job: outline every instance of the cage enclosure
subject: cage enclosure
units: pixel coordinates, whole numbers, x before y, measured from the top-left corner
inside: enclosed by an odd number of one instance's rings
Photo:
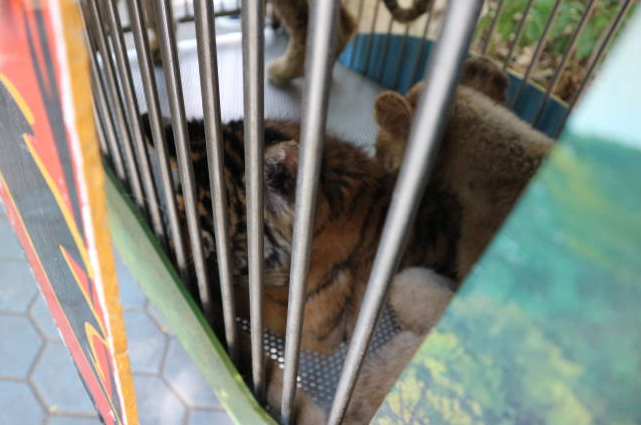
[[[575,229],[564,214],[589,206],[595,195],[561,197],[554,189],[579,190],[566,182],[576,177],[563,148],[542,146],[522,185],[506,178],[516,199],[549,148],[553,152],[476,268],[472,268],[486,246],[482,242],[466,265],[447,266],[449,250],[436,270],[434,294],[445,294],[433,326],[450,298],[462,279],[468,281],[424,345],[425,332],[417,332],[392,373],[376,362],[400,346],[408,331],[397,305],[389,301],[390,286],[399,279],[406,246],[419,246],[433,234],[413,227],[416,216],[433,213],[438,226],[446,227],[454,215],[469,214],[461,203],[439,200],[426,209],[421,200],[436,186],[430,186],[453,111],[459,111],[459,79],[469,77],[467,64],[485,64],[499,76],[500,99],[480,101],[489,108],[509,108],[536,131],[534,140],[556,140],[637,1],[631,0],[434,0],[395,5],[392,0],[262,1],[80,0],[79,5],[86,35],[95,125],[103,161],[110,230],[116,249],[236,423],[364,423],[378,411],[372,423],[498,423],[500,408],[462,385],[466,371],[485,364],[497,380],[514,371],[512,361],[495,353],[476,358],[469,351],[462,360],[470,368],[445,378],[447,369],[461,329],[502,328],[509,321],[523,325],[528,339],[517,359],[535,351],[538,368],[545,358],[568,381],[586,364],[596,367],[600,357],[585,359],[565,345],[538,353],[547,332],[531,333],[526,320],[557,321],[553,308],[569,301],[546,284],[544,296],[535,291],[534,275],[547,282],[563,283],[563,271],[541,265],[544,247],[559,242],[555,256],[571,270],[582,268],[564,255],[578,247],[568,240],[600,218],[589,214]],[[381,192],[359,213],[379,222],[367,246],[360,247],[349,235],[367,239],[367,232],[341,227],[323,251],[312,244],[344,209],[331,210],[333,200],[347,197],[350,175],[384,182],[390,190],[383,207],[376,207]],[[506,424],[537,416],[538,423],[603,415],[584,406],[600,396],[567,394],[572,385],[558,381],[525,395],[541,403],[540,412],[519,403],[504,409]],[[360,261],[367,264],[359,290],[362,303],[345,297],[334,322],[351,329],[334,333],[333,327],[321,338],[303,326],[307,303],[328,287],[348,280]],[[407,107],[407,115],[391,116],[392,128],[406,137],[393,175],[365,166],[364,157],[379,157],[383,121],[377,108],[384,93]],[[295,31],[306,35],[304,74],[277,85],[272,62],[292,53]],[[518,308],[531,295],[543,303],[549,290],[548,307],[525,319],[499,302],[513,295]],[[359,397],[366,385],[374,386],[383,381],[363,420],[349,410],[351,397]],[[585,156],[593,171],[604,165],[579,140],[566,130],[567,146]],[[327,158],[343,165],[351,154],[358,160],[354,169],[335,169],[337,184],[321,172]],[[389,395],[385,394],[418,347],[420,352]],[[332,263],[320,280],[310,276],[310,265]],[[554,393],[573,408],[542,407]],[[490,239],[504,218],[499,217],[478,234]],[[292,7],[302,28],[294,27],[282,10]],[[470,230],[456,229],[456,240],[486,223],[470,221]],[[498,209],[514,205],[498,196],[487,201]],[[622,419],[639,413],[621,401]],[[563,305],[571,318],[580,320],[579,307]],[[353,199],[370,195],[365,185],[356,187]],[[341,25],[354,26],[347,39],[341,39]],[[583,253],[598,264],[600,249]],[[480,320],[473,312],[488,314],[499,322]],[[596,204],[614,208],[618,201],[613,198]],[[562,242],[539,224],[568,237]],[[494,295],[484,298],[476,292],[480,286]],[[335,261],[348,244],[353,253]],[[602,250],[614,249],[604,235]],[[330,351],[320,342],[334,338]],[[524,381],[536,381],[535,373],[529,371]],[[327,146],[342,146],[327,157]],[[519,149],[508,149],[508,156],[523,154]],[[508,390],[499,387],[488,390],[501,395]],[[319,211],[330,217],[319,225]],[[360,146],[358,155],[343,146]],[[516,288],[520,278],[531,286]],[[480,372],[484,384],[494,380]],[[611,262],[598,273],[616,268]],[[428,372],[416,372],[420,361]],[[634,168],[618,156],[622,167]],[[625,224],[635,221],[624,213]]]
[[[270,82],[264,66],[288,51],[288,21],[278,30],[279,18],[270,8],[272,25],[265,25],[266,8],[260,1],[234,4],[199,1],[175,5],[167,0],[159,1],[145,18],[145,1],[128,0],[120,14],[113,2],[88,1],[85,5],[85,20],[98,29],[94,41],[94,87],[108,108],[98,108],[102,123],[113,133],[104,153],[116,170],[115,187],[128,187],[138,212],[147,217],[158,241],[143,249],[131,236],[131,222],[113,226],[129,243],[117,243],[118,249],[130,252],[128,265],[135,271],[150,297],[173,325],[187,347],[197,344],[191,353],[203,370],[208,370],[215,391],[241,423],[248,423],[233,397],[221,395],[232,384],[261,417],[266,418],[240,383],[222,380],[221,375],[238,378],[233,366],[241,367],[240,340],[251,338],[251,368],[246,361],[244,373],[259,404],[265,407],[267,382],[263,353],[284,368],[282,402],[278,418],[283,424],[293,421],[296,385],[329,413],[329,423],[339,423],[344,415],[361,363],[402,331],[383,299],[402,250],[403,235],[408,232],[435,149],[440,127],[456,81],[456,71],[464,55],[489,55],[510,77],[506,105],[534,127],[556,138],[634,2],[628,1],[607,3],[550,1],[504,2],[429,2],[427,12],[408,23],[396,22],[382,1],[363,0],[344,3],[356,20],[356,33],[332,70],[332,27],[341,25],[340,2],[301,2],[309,17],[305,76],[282,86]],[[415,131],[414,138],[432,141],[414,149],[419,162],[404,166],[408,173],[398,176],[399,203],[392,204],[352,342],[342,342],[330,355],[300,349],[315,200],[324,131],[372,151],[378,129],[371,106],[384,88],[406,92],[431,71],[426,83],[440,79],[448,90],[440,94],[436,87],[419,120],[432,125]],[[302,122],[291,259],[286,337],[264,330],[263,287],[273,277],[264,271],[263,186],[264,119]],[[247,277],[251,317],[239,319],[233,297],[240,277],[234,276],[228,210],[223,163],[227,155],[222,124],[243,117],[247,228]],[[176,299],[188,289],[209,325],[214,325],[227,353],[217,343],[201,318],[197,342],[183,315],[197,311],[193,302],[181,301],[191,308],[180,313]],[[193,158],[195,146],[186,122],[204,117],[208,174],[204,175]],[[213,234],[201,238],[199,178],[209,177]],[[148,160],[138,119],[147,111],[156,156]],[[169,247],[161,256],[165,266],[151,267],[152,259],[140,260],[142,251],[158,252],[161,246]],[[158,52],[151,52],[144,18],[154,21]],[[174,147],[164,146],[163,117],[170,117]],[[177,151],[178,173],[168,167],[168,149]],[[172,288],[162,288],[160,277],[149,278],[163,268]],[[426,70],[436,43],[443,43],[440,54]],[[216,251],[218,269],[207,264],[210,251]],[[129,16],[130,33],[124,31],[119,16]],[[224,374],[212,367],[214,356],[227,369]],[[176,205],[176,184],[179,180],[181,198]],[[154,66],[153,55],[160,55],[162,66]],[[183,283],[173,274],[170,262],[176,267]],[[605,8],[609,19],[602,23]],[[177,26],[170,24],[176,14]]]

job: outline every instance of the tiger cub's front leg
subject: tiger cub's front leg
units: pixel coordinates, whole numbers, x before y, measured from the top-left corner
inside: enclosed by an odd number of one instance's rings
[[[344,336],[345,328],[341,310],[334,311],[330,308],[336,304],[328,304],[322,298],[326,296],[321,294],[320,298],[307,300],[304,315],[303,333],[301,343],[303,349],[329,355],[338,345]],[[289,291],[287,286],[276,286],[266,285],[264,289],[263,308],[263,325],[268,331],[280,336],[284,337],[286,332],[287,318],[287,308]],[[250,316],[249,303],[249,293],[248,286],[235,286],[235,300],[238,315],[243,318],[249,320]]]
[[[265,328],[271,332],[278,335],[284,336],[286,328],[288,289],[286,286],[272,286],[268,285],[264,287],[263,310],[263,323]],[[249,297],[249,287],[242,285],[237,285],[235,288],[235,302],[238,316],[248,320],[250,319]]]
[[[290,36],[287,48],[284,54],[269,65],[268,70],[269,77],[272,82],[279,84],[283,84],[293,79],[304,75],[304,66],[306,51],[307,26],[310,13],[309,0],[270,0],[276,13]],[[355,28],[355,21],[345,7],[341,5],[338,18],[335,48],[335,59],[348,43]]]

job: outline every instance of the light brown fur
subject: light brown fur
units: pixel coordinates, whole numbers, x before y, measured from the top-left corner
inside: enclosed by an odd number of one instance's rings
[[[295,78],[303,76],[306,51],[306,42],[308,22],[310,13],[310,0],[270,0],[276,14],[289,34],[289,41],[285,53],[268,66],[268,74],[271,81],[278,84],[283,84]],[[335,51],[334,60],[338,57],[349,41],[356,27],[355,20],[341,3],[336,25]]]
[[[430,184],[456,195],[462,211],[460,242],[456,268],[458,278],[463,278],[474,264],[513,206],[524,187],[535,172],[554,142],[541,133],[533,129],[500,103],[505,101],[502,71],[484,59],[474,59],[467,62],[467,70],[455,98],[453,107],[446,125]],[[377,140],[377,157],[389,172],[396,172],[400,166],[413,117],[423,86],[422,82],[414,86],[405,97],[395,92],[384,92],[377,98],[375,106],[376,119],[381,127]],[[465,78],[471,73],[473,78]],[[483,69],[476,73],[475,68]],[[489,96],[479,91],[484,90]]]

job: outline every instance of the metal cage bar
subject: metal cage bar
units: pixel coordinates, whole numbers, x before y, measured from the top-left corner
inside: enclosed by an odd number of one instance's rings
[[[520,99],[526,86],[532,71],[537,67],[540,56],[546,43],[547,36],[552,27],[552,25],[558,14],[563,0],[557,0],[554,5],[550,15],[547,21],[542,34],[533,54],[533,56],[524,75],[519,84],[515,95],[509,105],[512,110]]]
[[[244,114],[244,140],[247,211],[248,262],[250,310],[252,373],[253,386],[255,394],[260,401],[264,400],[265,381],[263,348],[263,311],[264,259],[264,222],[263,189],[264,175],[263,171],[264,141],[264,6],[264,0],[242,0],[242,35]]]
[[[90,0],[89,4],[91,16],[92,27],[96,29],[97,40],[109,92],[111,96],[114,113],[118,126],[121,139],[122,137],[125,154],[125,160],[129,175],[129,185],[132,191],[136,203],[141,210],[145,213],[145,203],[141,184],[131,144],[131,140],[128,126],[123,109],[123,102],[121,97],[112,59],[98,8],[97,0]]]
[[[188,278],[187,257],[183,239],[181,233],[174,191],[173,178],[169,163],[169,158],[165,136],[162,126],[162,119],[156,81],[149,49],[148,35],[144,22],[141,0],[127,0],[127,5],[132,28],[132,33],[136,49],[140,73],[146,101],[151,134],[159,165],[163,192],[169,224],[169,231],[173,247],[174,257],[180,274],[183,279]]]
[[[357,321],[331,409],[328,424],[333,425],[340,424],[346,412],[352,392],[378,318],[381,312],[390,281],[399,264],[411,225],[413,223],[434,163],[446,116],[457,86],[459,75],[473,35],[474,25],[480,14],[482,0],[450,0],[439,38],[429,61],[425,87],[413,122],[408,145],[394,190],[394,194],[386,219],[379,245]]]
[[[175,141],[185,209],[199,296],[206,317],[212,324],[214,319],[214,306],[210,295],[209,278],[205,262],[201,236],[201,229],[196,208],[195,183],[191,160],[191,153],[189,139],[187,130],[184,103],[175,37],[172,30],[172,14],[170,0],[158,0],[154,5],[158,34],[157,34],[164,71],[171,113],[172,127]]]
[[[357,49],[360,53],[360,47],[361,43],[354,39],[351,52],[349,60],[349,64],[350,68],[354,68],[354,61],[356,57],[356,53]],[[362,15],[364,0],[360,0],[358,7],[356,27],[356,31],[357,33],[360,26]]]
[[[405,52],[409,34],[410,24],[406,24],[404,33],[399,50],[399,53],[396,59],[396,64],[394,70],[392,87],[397,88],[399,81],[401,64],[404,62],[403,60]]]
[[[423,56],[423,52],[425,43],[428,39],[429,35],[429,29],[431,25],[433,15],[434,7],[436,1],[431,1],[427,12],[428,14],[423,30],[421,41],[418,46],[418,51],[415,57],[414,62],[412,67],[412,71],[410,81],[412,82],[416,81],[419,67],[421,60]]]
[[[389,52],[389,48],[392,28],[394,21],[393,16],[390,15],[386,35],[383,41],[382,53],[380,55],[377,66],[376,73],[376,79],[380,80],[382,78],[383,72],[386,67]]]
[[[102,115],[104,127],[103,129],[109,146],[110,157],[114,165],[118,178],[125,182],[126,178],[126,173],[116,134],[116,132],[107,99],[107,95],[100,76],[94,52],[89,53],[90,72],[92,77],[93,87],[93,95],[97,103],[97,108]]]
[[[94,119],[96,131],[97,136],[99,141],[100,151],[103,156],[109,156],[108,148],[104,131],[103,126],[103,120],[98,111],[95,105],[96,104],[92,104],[92,111]]]
[[[205,129],[210,190],[213,195],[212,203],[219,276],[223,306],[223,316],[227,346],[232,360],[238,364],[239,354],[238,339],[231,267],[231,262],[230,240],[228,232],[228,209],[224,175],[224,143],[222,132],[217,56],[213,2],[204,0],[195,0],[194,7],[200,81]]]
[[[536,110],[532,124],[535,128],[540,119],[544,109],[566,66],[568,61],[574,52],[579,37],[588,21],[590,16],[596,5],[596,0],[590,0],[583,14],[579,23],[573,33],[570,41],[565,50],[561,61],[555,70],[553,77],[549,85],[543,98],[539,103]]]
[[[512,43],[511,43],[507,54],[505,59],[503,63],[503,69],[505,72],[508,68],[515,50],[522,36],[525,29],[525,25],[529,16],[530,11],[534,3],[534,0],[529,0],[523,12],[523,15],[520,21],[513,39]]]
[[[489,49],[490,44],[499,19],[502,12],[505,4],[505,0],[500,0],[495,14],[490,25],[487,36],[484,42],[481,50],[483,55],[486,55]]]
[[[165,241],[165,232],[163,220],[160,214],[158,199],[144,138],[142,134],[138,104],[133,84],[133,79],[127,54],[118,11],[115,2],[110,0],[102,0],[110,29],[112,44],[115,55],[125,102],[125,110],[127,114],[134,145],[137,155],[137,162],[141,176],[143,189],[153,230],[163,244]]]
[[[281,409],[281,424],[288,424],[292,422],[301,338],[309,262],[317,188],[319,178],[330,85],[330,77],[333,63],[336,25],[339,5],[339,0],[313,1],[308,29],[307,42],[305,83],[302,101],[303,108],[300,147],[296,191],[295,211],[287,317],[285,351],[285,364],[283,380],[283,393]]]
[[[376,23],[377,23],[381,0],[375,2],[376,3],[372,20],[370,29],[370,33],[368,38],[368,42],[366,48],[365,58],[364,65],[364,72],[368,71],[370,64],[374,38],[375,30]]]
[[[575,94],[571,101],[563,118],[556,132],[556,138],[561,133],[569,116],[574,108],[577,102],[581,97],[602,57],[608,49],[608,47],[621,25],[625,16],[633,3],[632,0],[625,0],[609,26],[601,43],[598,48],[596,53],[586,72],[579,89]]]
[[[212,1],[196,0],[194,6],[200,80],[206,141],[210,190],[213,195],[212,203],[219,276],[223,308],[223,319],[228,350],[231,358],[237,365],[240,356],[236,323],[236,313],[233,292],[233,285],[231,269],[231,262],[230,240],[228,232],[228,209],[224,175],[224,142],[222,133],[217,55],[215,36],[215,21]]]

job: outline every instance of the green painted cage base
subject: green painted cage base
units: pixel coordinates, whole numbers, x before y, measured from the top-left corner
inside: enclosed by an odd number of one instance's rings
[[[275,425],[277,424],[258,403],[246,385],[221,344],[183,284],[180,278],[152,232],[108,166],[105,166],[106,181],[105,185],[112,239],[116,249],[145,294],[166,320],[170,329],[195,363],[232,419],[238,424]]]

